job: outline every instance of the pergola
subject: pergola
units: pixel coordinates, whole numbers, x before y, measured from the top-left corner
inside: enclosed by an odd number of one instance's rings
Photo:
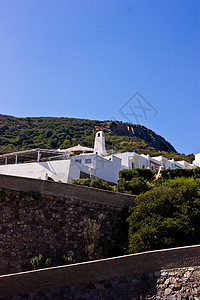
[[[50,160],[55,158],[59,159],[64,158],[65,155],[66,157],[66,152],[64,152],[61,150],[55,150],[43,149],[37,148],[37,149],[21,151],[19,152],[15,152],[7,154],[0,155],[0,165],[11,164],[23,163],[32,162],[39,162],[45,160]]]
[[[70,148],[65,149],[62,151],[66,151],[70,153],[70,154],[74,154],[76,155],[84,153],[93,153],[94,151],[94,149],[92,148],[81,146],[79,143],[78,145]]]

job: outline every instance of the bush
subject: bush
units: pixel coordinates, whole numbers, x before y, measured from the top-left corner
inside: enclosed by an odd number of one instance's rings
[[[138,194],[143,193],[149,190],[150,190],[150,185],[141,177],[137,177],[139,178],[133,178],[129,181],[125,180],[124,178],[117,184],[116,188],[118,192],[126,193],[136,195],[140,195]]]
[[[136,198],[135,207],[130,209],[130,215],[128,219],[129,227],[129,250],[131,253],[151,250],[171,247],[175,247],[196,244],[200,243],[200,199],[199,180],[195,180],[191,178],[186,179],[178,178],[170,181],[167,186],[156,187],[152,190],[140,195]]]
[[[108,182],[101,179],[97,177],[93,177],[93,175],[91,178],[83,179],[74,179],[72,182],[72,184],[74,184],[86,186],[96,188],[107,190],[112,190],[112,188],[108,183]]]
[[[162,179],[164,180],[168,180],[173,179],[177,177],[180,177],[191,178],[191,177],[195,179],[200,178],[200,167],[197,167],[193,169],[181,169],[167,170],[163,170],[161,171]]]
[[[133,169],[125,169],[119,172],[119,178],[125,179],[125,180],[129,181],[134,178],[142,177],[144,179],[148,180],[152,177],[153,177],[156,172],[149,169],[144,169],[137,168]]]

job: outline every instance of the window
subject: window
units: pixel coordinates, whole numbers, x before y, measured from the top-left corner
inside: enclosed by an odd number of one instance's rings
[[[85,159],[85,163],[88,164],[92,162],[92,160],[90,159]]]
[[[154,170],[154,166],[152,164],[151,169],[152,170]]]
[[[98,133],[98,137],[100,137],[100,133]]]
[[[142,165],[143,170],[145,167],[145,165]]]
[[[132,161],[132,169],[134,169],[134,163]]]
[[[80,163],[81,163],[81,159],[76,159],[75,162]]]

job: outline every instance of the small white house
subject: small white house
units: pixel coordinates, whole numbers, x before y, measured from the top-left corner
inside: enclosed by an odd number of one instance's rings
[[[130,169],[137,168],[147,168],[148,166],[148,162],[146,158],[140,155],[135,152],[123,152],[125,153],[121,153],[113,154],[117,157],[121,159],[121,170],[126,169],[132,168]]]
[[[154,171],[155,170],[159,170],[162,165],[162,163],[154,158],[150,157],[150,155],[146,154],[148,155],[141,154],[141,156],[147,160],[147,168],[148,168]]]
[[[195,160],[193,161],[193,165],[196,167],[200,167],[200,153],[199,153],[195,155]]]
[[[183,166],[183,169],[192,169],[193,168],[192,164],[188,163],[189,162],[182,160],[184,161],[179,161],[175,162],[178,163],[178,164]]]
[[[152,158],[158,161],[162,164],[163,169],[173,169],[173,165],[172,161],[170,161],[166,158],[162,156],[157,156]]]
[[[178,162],[173,159],[168,161],[172,163],[172,169],[176,169],[176,168],[180,169],[184,169],[184,166]]]
[[[72,156],[70,159],[76,163],[77,163],[81,166],[87,167],[89,171],[85,171],[85,172],[98,177],[102,179],[110,182],[117,183],[119,172],[121,169],[121,159],[118,158],[113,155],[112,154],[109,158],[105,158],[96,154],[81,154],[77,156]]]

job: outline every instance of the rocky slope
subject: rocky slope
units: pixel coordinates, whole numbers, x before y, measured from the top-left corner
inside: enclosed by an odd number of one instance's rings
[[[172,152],[176,152],[176,151],[173,146],[162,137],[151,130],[143,126],[119,122],[110,122],[108,126],[113,133],[119,136],[122,136],[137,137],[148,142],[149,146],[161,151]]]

